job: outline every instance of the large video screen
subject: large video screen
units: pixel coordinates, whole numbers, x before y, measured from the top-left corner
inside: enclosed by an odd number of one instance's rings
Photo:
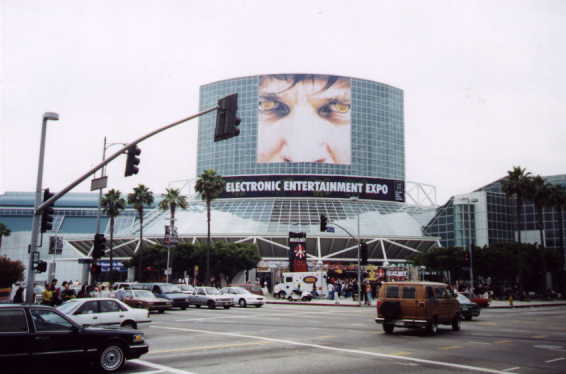
[[[293,163],[306,162],[350,165],[352,160],[351,139],[352,128],[351,119],[352,100],[351,95],[351,80],[347,78],[327,75],[299,74],[282,74],[260,76],[258,95],[257,163]]]

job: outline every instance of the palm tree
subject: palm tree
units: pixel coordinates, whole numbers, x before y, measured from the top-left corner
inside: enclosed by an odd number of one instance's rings
[[[101,206],[104,212],[110,219],[110,247],[109,251],[110,259],[110,282],[114,281],[113,280],[113,239],[115,218],[124,210],[126,206],[126,202],[121,196],[120,190],[111,189],[104,195],[101,201]]]
[[[198,179],[195,186],[195,191],[199,193],[202,199],[206,201],[207,209],[207,240],[206,273],[206,285],[209,281],[210,261],[210,247],[211,243],[210,232],[210,220],[211,204],[213,200],[220,196],[220,194],[224,191],[225,185],[225,180],[212,169],[207,169],[201,174]]]
[[[11,230],[6,226],[2,223],[0,223],[0,246],[1,248],[2,241],[2,237],[6,236],[10,236],[11,232]]]
[[[521,243],[521,214],[523,203],[523,201],[531,174],[525,169],[515,165],[512,170],[508,171],[508,175],[501,182],[503,191],[507,196],[508,198],[515,197],[516,205],[516,227],[518,234],[518,242]]]
[[[159,208],[164,211],[169,210],[170,212],[170,229],[171,235],[174,235],[174,231],[175,213],[177,207],[184,209],[188,207],[187,197],[181,194],[180,189],[168,188],[165,194],[161,194],[163,198],[159,204]],[[170,254],[168,250],[167,271],[169,271],[169,256]]]
[[[132,193],[128,194],[128,204],[131,204],[138,213],[140,224],[140,235],[138,251],[140,255],[138,265],[138,280],[141,281],[142,275],[143,237],[143,229],[144,207],[147,205],[151,205],[154,201],[154,197],[152,192],[147,187],[141,184],[134,188]]]
[[[535,209],[537,228],[539,230],[540,242],[543,247],[545,244],[543,233],[543,222],[544,206],[550,206],[550,185],[539,175],[529,179],[526,190],[526,197],[533,202]]]

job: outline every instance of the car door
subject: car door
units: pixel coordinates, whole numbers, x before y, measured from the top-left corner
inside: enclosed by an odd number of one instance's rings
[[[207,300],[207,296],[208,297],[204,288],[200,288],[197,293],[197,303],[201,305],[202,305],[206,304]]]
[[[122,308],[116,301],[107,299],[103,299],[98,301],[100,309],[100,318],[103,325],[108,326],[120,326],[126,317],[126,313]]]
[[[94,300],[90,300],[83,303],[73,314],[72,318],[78,323],[86,327],[91,326],[97,326],[103,323],[101,322],[98,301]]]
[[[435,296],[438,302],[437,307],[437,313],[436,313],[439,323],[443,323],[450,320],[449,312],[450,308],[448,296],[446,288],[442,286],[438,286],[434,288]]]
[[[30,330],[28,324],[24,308],[4,308],[0,310],[0,360],[7,358],[28,357],[30,353],[31,341]]]
[[[30,308],[30,312],[34,330],[31,335],[32,343],[31,348],[33,357],[40,358],[59,358],[76,357],[83,354],[85,349],[77,327],[56,310],[44,308]]]

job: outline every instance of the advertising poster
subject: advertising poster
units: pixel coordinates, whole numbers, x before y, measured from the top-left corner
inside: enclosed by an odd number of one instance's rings
[[[306,241],[306,232],[289,232],[289,268],[291,272],[307,272],[308,270],[307,260]]]
[[[351,140],[352,134],[351,111],[352,107],[351,88],[351,79],[337,76],[306,74],[261,75],[258,91],[257,163],[320,163],[350,165],[352,161]]]

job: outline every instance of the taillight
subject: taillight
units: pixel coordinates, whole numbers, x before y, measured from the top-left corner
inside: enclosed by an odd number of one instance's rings
[[[384,302],[380,299],[377,299],[376,308],[377,308],[377,312],[379,315],[379,312],[380,308],[383,303]]]

